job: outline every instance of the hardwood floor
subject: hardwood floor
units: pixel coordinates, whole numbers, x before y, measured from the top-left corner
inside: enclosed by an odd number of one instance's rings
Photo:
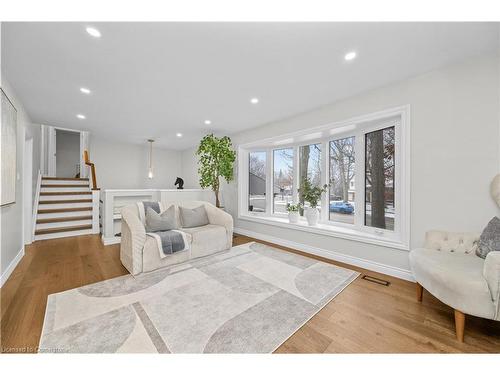
[[[416,301],[415,284],[355,267],[325,260],[390,282],[390,286],[383,286],[358,278],[339,295],[277,349],[276,353],[382,353],[489,352],[500,353],[500,322],[466,316],[465,343],[457,342],[455,335],[453,310],[424,291],[422,304]],[[1,289],[1,329],[0,344],[3,352],[35,352],[40,338],[48,295],[126,274],[127,272],[119,261],[119,245],[103,246],[98,235],[82,236],[38,241],[26,248],[26,254],[9,279]],[[235,245],[255,240],[244,236],[235,236]],[[301,252],[270,244],[275,247],[301,254]]]

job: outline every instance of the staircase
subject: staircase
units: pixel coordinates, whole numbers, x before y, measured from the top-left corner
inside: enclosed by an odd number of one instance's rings
[[[39,191],[38,206],[36,215],[35,240],[39,240],[82,235],[99,232],[98,219],[99,214],[98,209],[99,192],[90,189],[88,178],[74,178],[42,177]]]

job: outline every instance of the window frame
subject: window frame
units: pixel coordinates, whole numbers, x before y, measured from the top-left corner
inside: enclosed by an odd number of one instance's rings
[[[353,118],[343,121],[333,123],[255,142],[239,145],[238,150],[239,161],[238,166],[238,218],[243,220],[258,218],[270,225],[277,224],[307,231],[345,238],[344,234],[349,233],[348,238],[400,249],[409,250],[410,218],[410,106],[406,105]],[[282,222],[287,214],[273,213],[274,150],[293,148],[294,155],[293,172],[293,201],[298,201],[299,171],[299,148],[304,145],[321,144],[321,184],[325,185],[330,178],[330,142],[352,136],[355,138],[356,163],[355,168],[356,190],[354,224],[333,221],[329,220],[329,193],[322,195],[319,227],[308,227],[303,217],[298,225]],[[365,134],[395,125],[395,153],[394,158],[395,166],[394,193],[395,215],[394,230],[382,229],[364,225],[365,204]],[[248,154],[257,151],[266,151],[266,213],[249,212],[240,202],[248,201],[248,170],[244,171],[245,159],[248,168]]]

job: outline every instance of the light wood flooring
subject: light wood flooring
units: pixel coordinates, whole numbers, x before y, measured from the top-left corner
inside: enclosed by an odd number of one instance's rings
[[[275,351],[279,353],[382,353],[489,352],[500,353],[500,322],[466,316],[465,343],[459,343],[455,338],[453,310],[440,302],[424,290],[423,303],[417,302],[415,284],[341,263],[325,260],[329,262],[389,281],[391,286],[383,286],[366,281],[359,277]],[[119,259],[119,245],[103,246],[98,235],[82,236],[38,241],[26,247],[26,254],[0,291],[1,323],[0,345],[3,352],[36,352],[42,328],[47,295],[127,274]],[[236,235],[234,245],[242,244],[255,239]],[[278,248],[303,254],[297,251],[273,245]]]

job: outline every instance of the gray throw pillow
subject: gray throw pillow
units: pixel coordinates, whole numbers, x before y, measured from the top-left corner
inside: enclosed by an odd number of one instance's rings
[[[479,242],[476,251],[476,255],[482,258],[486,258],[487,254],[492,251],[500,251],[500,219],[495,216],[487,225],[480,236]]]
[[[153,209],[151,207],[147,207],[146,212],[146,216],[145,220],[146,224],[145,226],[146,232],[150,232],[165,231],[175,229],[177,225],[176,224],[175,208],[173,205],[163,212],[164,213],[159,214]]]
[[[204,205],[199,206],[199,207],[192,209],[181,207],[179,207],[182,226],[186,228],[197,227],[202,226],[210,224],[208,218]]]

